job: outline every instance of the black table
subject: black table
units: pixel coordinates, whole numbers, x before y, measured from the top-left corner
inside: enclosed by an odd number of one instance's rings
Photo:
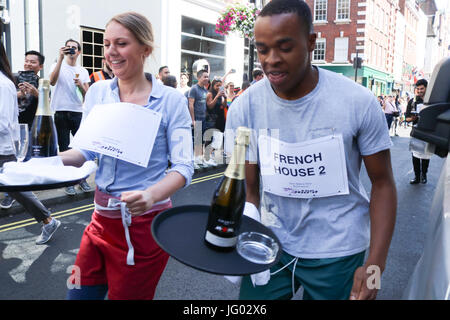
[[[0,192],[11,192],[32,191],[36,191],[54,189],[71,186],[79,184],[82,181],[88,177],[88,176],[85,177],[80,179],[72,180],[61,182],[45,184],[25,185],[6,185],[0,184]]]
[[[266,234],[273,238],[278,243],[279,249],[275,261],[269,264],[257,264],[249,261],[243,258],[237,253],[236,248],[228,252],[223,252],[217,251],[207,246],[204,241],[206,227],[208,216],[209,206],[195,205],[183,206],[173,208],[157,215],[152,224],[152,232],[155,240],[160,247],[175,259],[193,268],[215,274],[224,275],[234,275],[238,276],[258,273],[266,270],[277,263],[281,257],[282,249],[281,245],[278,239],[271,230],[255,220],[245,216],[242,217],[241,225],[238,233],[249,231],[254,231]]]

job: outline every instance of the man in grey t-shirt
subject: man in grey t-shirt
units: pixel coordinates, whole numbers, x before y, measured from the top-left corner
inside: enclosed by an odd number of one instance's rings
[[[226,152],[231,151],[232,140],[228,136],[239,126],[249,127],[253,133],[246,162],[247,206],[260,209],[262,223],[271,228],[282,244],[283,253],[280,262],[270,270],[273,274],[267,284],[253,286],[249,276],[242,279],[240,299],[290,299],[293,295],[292,288],[304,287],[304,299],[375,299],[379,286],[373,285],[373,279],[379,279],[384,268],[395,222],[396,208],[396,192],[391,166],[389,149],[392,145],[383,113],[372,93],[354,82],[337,74],[311,66],[310,60],[316,37],[312,30],[311,11],[305,2],[296,0],[271,1],[261,12],[255,23],[255,43],[260,61],[266,77],[252,86],[233,102],[228,113],[226,129]],[[363,160],[372,184],[370,201],[360,182],[360,169]],[[364,263],[366,249],[369,255]]]
[[[198,83],[191,88],[189,92],[188,98],[189,104],[189,109],[193,123],[194,131],[194,168],[197,169],[204,165],[203,158],[203,134],[206,128],[205,124],[206,116],[206,97],[208,92],[206,88],[205,88],[208,83],[209,79],[209,73],[205,70],[201,70],[197,73]]]

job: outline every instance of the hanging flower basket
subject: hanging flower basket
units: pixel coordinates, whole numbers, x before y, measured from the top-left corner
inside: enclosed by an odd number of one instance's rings
[[[259,12],[252,3],[245,4],[236,4],[227,7],[218,20],[216,24],[215,33],[222,35],[227,35],[231,32],[237,32],[241,35],[239,36],[250,39],[253,39],[254,31],[254,26],[257,15]]]

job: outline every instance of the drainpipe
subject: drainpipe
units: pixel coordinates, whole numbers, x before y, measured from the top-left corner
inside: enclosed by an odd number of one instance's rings
[[[0,28],[0,32],[5,33],[0,36],[3,36],[4,34],[5,38],[1,40],[3,40],[3,45],[4,43],[6,53],[9,60],[12,65],[11,46],[10,26],[9,23],[5,24],[4,25],[1,21],[0,23],[1,24]],[[6,0],[6,7],[3,9],[8,10],[9,10],[10,6],[10,1],[8,0]]]
[[[39,51],[42,55],[44,51],[43,40],[43,24],[42,5],[42,0],[38,0],[38,6],[39,14],[38,12],[39,26]],[[43,68],[40,72],[40,77],[43,78],[44,76],[44,69],[46,67],[43,67]]]
[[[25,51],[26,53],[29,49],[29,4],[28,0],[23,0],[24,10],[24,23],[25,45]]]
[[[249,71],[248,77],[250,82],[254,81],[253,80],[253,75],[252,75],[254,67],[254,49],[255,51],[254,43],[253,39],[249,39]],[[250,0],[250,4],[251,3],[255,4],[255,0]]]

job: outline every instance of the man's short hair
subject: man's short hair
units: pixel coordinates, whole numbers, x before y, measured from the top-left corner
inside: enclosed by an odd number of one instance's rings
[[[66,47],[69,42],[75,42],[77,45],[78,51],[82,52],[81,51],[81,46],[79,42],[73,39],[69,39],[65,42],[65,45]]]
[[[175,76],[171,75],[169,75],[162,80],[164,85],[174,87],[172,88],[176,88],[177,86],[177,80]]]
[[[428,81],[425,79],[420,79],[415,83],[415,87],[421,86],[422,85],[426,87],[427,87]]]
[[[159,68],[159,72],[157,73],[161,73],[165,68],[168,68],[168,66],[162,66]]]
[[[267,16],[271,16],[281,14],[294,13],[298,15],[300,21],[303,25],[307,35],[313,33],[312,13],[309,7],[305,1],[297,0],[272,0],[262,9],[259,15],[262,17]]]
[[[264,72],[260,69],[254,69],[252,73],[253,78],[255,78],[264,74]]]
[[[200,79],[203,75],[203,74],[208,72],[209,71],[203,69],[197,72],[197,79]]]
[[[37,56],[39,61],[39,65],[43,65],[45,61],[45,56],[43,55],[39,52],[34,50],[30,50],[25,53],[25,57],[29,55],[33,55]]]
[[[250,87],[251,83],[248,81],[243,81],[242,86],[242,88],[240,89],[245,90],[249,87]]]

